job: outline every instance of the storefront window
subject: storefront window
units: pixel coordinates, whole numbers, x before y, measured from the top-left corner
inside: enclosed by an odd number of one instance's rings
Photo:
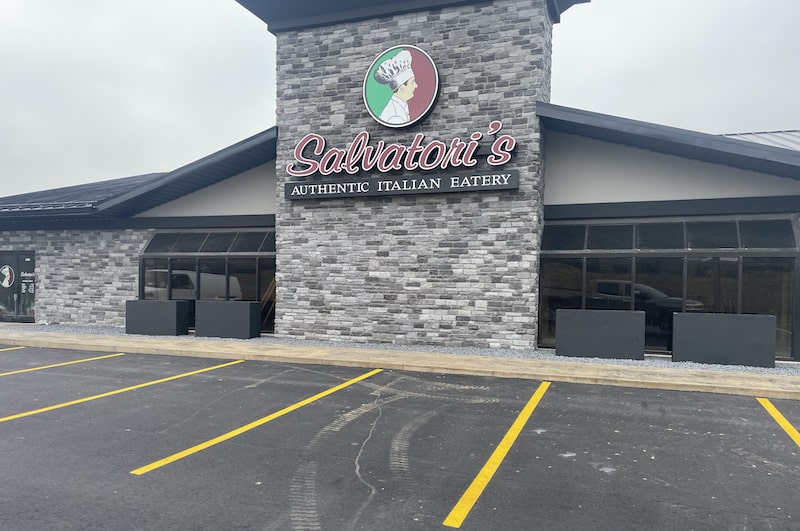
[[[583,260],[579,258],[542,258],[540,269],[540,308],[539,315],[540,345],[545,346],[553,346],[555,342],[556,309],[582,309],[583,273]]]
[[[712,249],[735,248],[739,247],[736,222],[732,221],[724,221],[720,222],[686,222],[686,229],[689,249]]]
[[[265,239],[266,233],[260,232],[243,232],[238,234],[238,236],[230,249],[230,252],[249,252],[254,253],[259,251],[262,243]]]
[[[227,291],[226,284],[226,265],[224,259],[200,259],[198,263],[200,272],[199,279],[200,284],[199,295],[199,299],[210,300],[225,300]],[[233,292],[231,298],[235,298]]]
[[[587,245],[588,249],[604,250],[607,249],[631,249],[633,244],[633,227],[630,225],[611,225],[601,226],[589,226]]]
[[[177,240],[180,234],[178,233],[156,233],[149,243],[145,251],[147,253],[163,253],[170,252],[173,246]]]
[[[740,229],[742,242],[742,246],[746,248],[795,248],[795,240],[790,220],[757,220],[755,221],[740,221]]]
[[[169,298],[168,293],[169,282],[168,279],[168,268],[169,264],[167,259],[145,259],[143,262],[144,284],[144,299],[150,299],[165,300]]]
[[[631,286],[632,258],[587,258],[586,263],[586,308],[600,310],[632,310]]]
[[[254,301],[258,300],[257,296],[258,282],[256,271],[256,259],[229,259],[229,279],[231,291],[231,298],[236,298],[241,300]]]
[[[656,350],[671,350],[671,340],[673,325],[673,313],[684,311],[683,286],[683,258],[661,257],[654,258],[636,258],[636,280],[634,298],[634,310],[645,311],[645,342],[646,348]],[[687,311],[697,311],[703,306],[693,301],[687,304]]]
[[[207,237],[207,233],[182,233],[172,248],[172,252],[198,252]]]
[[[559,225],[551,226],[545,225],[543,234],[542,247],[543,250],[584,250],[585,242],[586,226],[582,225]]]
[[[539,345],[554,346],[556,311],[560,308],[578,308],[612,310],[637,310],[645,312],[645,346],[650,351],[670,351],[674,312],[740,313],[774,315],[777,321],[777,357],[798,357],[799,353],[792,351],[793,310],[798,304],[798,286],[793,285],[798,251],[792,219],[767,219],[638,222],[634,224],[582,224],[546,225],[543,236],[540,275]]]
[[[776,339],[776,349],[779,356],[791,356],[793,289],[792,281],[794,264],[794,258],[784,257],[744,257],[742,267],[742,313],[772,315],[776,317],[777,334]]]
[[[274,257],[258,258],[259,292],[258,299],[260,303],[261,311],[262,329],[269,330],[274,330],[275,308],[275,301],[276,283],[275,279],[276,265]]]
[[[681,249],[685,248],[683,223],[654,223],[637,225],[636,230],[636,247],[639,249]]]
[[[224,232],[221,233],[210,233],[201,247],[200,252],[206,253],[227,252],[238,233]]]
[[[728,258],[712,257],[710,258],[692,258],[688,259],[687,292],[687,298],[702,303],[706,312],[715,313],[738,313],[738,258]]]
[[[170,298],[174,300],[195,300],[197,297],[197,263],[196,259],[175,259],[172,261],[171,280],[171,294]]]
[[[148,244],[141,261],[143,279],[141,297],[147,299],[202,300],[229,300],[260,301],[265,329],[272,329],[274,321],[275,263],[275,233],[271,230],[253,230],[230,231],[191,231],[156,233]],[[193,322],[194,306],[190,303],[190,327]]]

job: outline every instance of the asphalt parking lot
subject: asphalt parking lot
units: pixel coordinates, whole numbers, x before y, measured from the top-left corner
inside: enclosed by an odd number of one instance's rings
[[[800,475],[800,402],[785,400],[550,382],[266,362],[0,346],[0,464],[2,468],[0,530],[98,529],[331,530],[437,529],[498,530],[537,529],[800,529],[796,488]]]

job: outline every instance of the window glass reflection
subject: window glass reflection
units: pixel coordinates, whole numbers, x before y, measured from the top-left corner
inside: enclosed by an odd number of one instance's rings
[[[145,250],[146,253],[156,253],[169,252],[177,240],[180,234],[178,233],[157,233],[152,238]]]
[[[542,250],[584,250],[586,226],[582,225],[545,225],[543,236],[542,245]]]
[[[265,237],[266,233],[262,232],[243,232],[238,234],[237,238],[231,247],[229,252],[258,252]]]
[[[582,305],[582,279],[583,271],[582,258],[542,258],[540,269],[539,337],[541,346],[554,346],[555,342],[556,310],[561,309],[580,309]]]
[[[587,258],[586,263],[586,277],[587,281],[585,297],[586,297],[586,309],[628,310],[632,309],[631,283],[632,265],[632,258]]]
[[[256,259],[229,259],[229,278],[231,294],[232,299],[252,301],[257,300],[257,288]]]
[[[199,259],[200,283],[200,299],[211,300],[226,300],[226,272],[224,259]]]
[[[612,249],[631,249],[633,242],[633,229],[632,225],[599,225],[597,226],[589,226],[587,245],[587,249],[597,249],[601,250]]]
[[[687,263],[688,268],[687,287],[687,298],[702,303],[705,311],[712,313],[737,313],[738,271],[738,258],[731,258],[711,257],[707,258],[690,258]]]
[[[652,224],[641,224],[636,226],[636,247],[640,249],[681,249],[685,248],[683,223],[654,223]]]
[[[795,248],[796,245],[790,220],[762,220],[740,221],[740,229],[742,242],[742,246],[746,248]]]
[[[144,279],[144,298],[149,299],[164,300],[168,299],[168,259],[143,259]]]
[[[736,224],[733,220],[723,222],[687,222],[686,227],[688,247],[692,249],[702,249],[735,248],[739,247]]]
[[[197,252],[205,240],[208,234],[204,233],[189,232],[187,233],[181,233],[172,249],[172,252]]]
[[[236,233],[210,233],[199,252],[207,253],[210,252],[226,252],[236,236]]]
[[[792,299],[793,287],[792,283],[794,262],[794,258],[784,257],[745,257],[743,261],[742,284],[742,313],[772,315],[776,317],[776,355],[784,357],[791,357],[792,319]]]
[[[645,337],[646,347],[650,349],[659,350],[671,349],[671,337],[673,325],[673,312],[682,312],[684,307],[683,292],[683,258],[663,257],[665,258],[636,258],[636,281],[634,293],[634,309],[645,312],[646,333]],[[703,304],[696,301],[687,301],[687,311],[700,311]]]

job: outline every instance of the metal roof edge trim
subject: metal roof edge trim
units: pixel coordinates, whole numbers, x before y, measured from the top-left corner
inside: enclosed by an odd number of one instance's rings
[[[263,0],[236,0],[239,4],[258,18],[266,23],[270,32],[274,34],[285,32],[302,30],[349,22],[393,16],[422,11],[473,4],[488,4],[493,0],[408,0],[404,2],[388,2],[365,5],[348,6],[336,12],[316,13],[305,13],[301,16],[289,17],[267,12],[262,6]],[[554,24],[560,22],[560,15],[573,5],[580,3],[586,3],[591,0],[545,0],[548,15]]]
[[[260,228],[270,229],[275,227],[275,214],[262,214],[256,215],[182,217],[122,218],[66,216],[15,218],[0,219],[0,230],[118,230],[131,229],[142,230],[155,229],[198,230]]]
[[[614,143],[644,148],[659,152],[788,177],[800,180],[800,152],[758,143],[661,125],[556,105],[544,102],[536,102],[536,113],[545,125],[557,131],[568,132]]]
[[[369,19],[395,16],[420,11],[424,9],[438,9],[455,6],[491,2],[491,0],[442,0],[435,2],[428,0],[414,0],[394,5],[403,7],[386,8],[388,6],[371,6],[352,9],[333,13],[329,13],[313,16],[304,16],[271,23],[256,15],[267,23],[270,32],[277,33],[301,30]]]

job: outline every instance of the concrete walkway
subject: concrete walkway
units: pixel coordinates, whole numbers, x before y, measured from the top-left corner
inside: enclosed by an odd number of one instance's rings
[[[742,373],[719,370],[620,365],[597,363],[583,363],[573,360],[510,359],[468,355],[345,347],[325,347],[237,340],[218,340],[206,338],[120,335],[66,334],[50,332],[38,333],[30,328],[38,325],[13,325],[3,323],[0,327],[0,344],[22,346],[71,349],[106,352],[117,352],[267,361],[391,369],[410,371],[516,378],[656,389],[690,391],[800,400],[800,376]]]

